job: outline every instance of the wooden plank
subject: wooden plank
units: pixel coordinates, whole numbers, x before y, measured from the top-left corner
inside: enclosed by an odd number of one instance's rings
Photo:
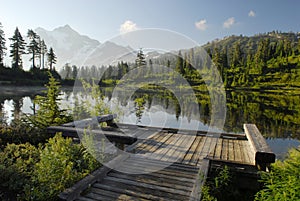
[[[199,201],[201,197],[202,187],[204,184],[208,175],[208,172],[210,164],[209,160],[205,159],[204,158],[201,162],[200,169],[199,167],[199,172],[196,179],[194,183],[194,185],[191,192],[189,200],[192,201]]]
[[[81,193],[82,192],[91,185],[97,181],[101,180],[111,169],[111,168],[115,167],[123,161],[129,157],[129,154],[125,154],[127,155],[120,155],[116,157],[116,158],[109,162],[108,162],[107,166],[103,166],[95,171],[76,183],[71,187],[67,189],[63,192],[59,194],[59,198],[63,200],[70,201],[74,200],[74,199],[78,198]]]
[[[133,181],[125,179],[118,178],[112,177],[106,177],[105,176],[104,181],[108,182],[117,183],[121,183],[127,186],[132,186],[141,187],[148,190],[150,189],[155,191],[159,191],[166,192],[173,195],[172,197],[178,196],[179,197],[184,198],[186,199],[189,193],[189,192],[182,190],[181,190],[159,186],[142,182]]]
[[[63,124],[61,125],[65,127],[70,127],[85,128],[89,127],[93,128],[99,125],[99,123],[103,122],[107,122],[111,121],[117,117],[117,115],[115,114],[106,114],[108,115],[103,115],[92,118],[89,118],[75,121]]]
[[[234,155],[235,161],[242,162],[241,151],[242,151],[240,147],[239,141],[242,141],[240,140],[233,140]]]
[[[153,193],[152,194],[147,191],[144,189],[138,188],[134,188],[131,186],[122,185],[118,185],[115,183],[109,184],[111,183],[105,182],[107,183],[96,183],[94,186],[94,188],[103,189],[109,191],[118,193],[122,195],[127,195],[136,197],[140,199],[145,199],[154,200],[158,201],[165,200],[171,201],[173,199],[164,198],[160,195],[161,196],[158,196]]]
[[[198,145],[191,159],[189,164],[193,165],[197,165],[199,160],[201,160],[204,158],[201,155],[202,150],[205,143],[206,143],[207,137],[208,136],[204,136],[202,137],[201,135],[201,140]]]
[[[276,162],[275,161],[276,156],[275,155],[270,148],[266,142],[266,141],[258,129],[255,124],[244,124],[244,130],[247,137],[250,143],[255,154],[255,160],[256,164],[261,165],[272,163]]]
[[[156,144],[153,145],[150,149],[146,150],[146,152],[147,154],[152,153],[154,153],[158,148],[159,150],[161,146],[165,144],[164,143],[173,135],[168,133],[163,133],[162,136],[162,138],[158,139]]]
[[[59,132],[61,132],[64,137],[68,137],[77,138],[84,135],[84,133],[89,132],[96,136],[96,137],[100,137],[104,135],[106,138],[112,141],[126,144],[130,144],[134,143],[137,139],[136,136],[128,134],[125,134],[121,132],[115,131],[94,130],[90,130],[79,128],[67,127],[59,126],[51,126],[47,128],[47,132],[50,134],[54,135]]]
[[[179,158],[176,160],[179,162],[183,161],[184,158],[188,151],[192,145],[197,136],[195,135],[189,135],[188,137],[187,135],[184,143],[182,146],[182,149],[179,151],[177,156],[175,157]]]
[[[183,183],[188,186],[190,185],[188,184],[192,184],[195,178],[178,177],[173,176],[175,175],[163,174],[158,171],[156,172],[152,172],[150,176],[150,174],[144,174],[144,177],[148,177],[147,176],[154,178],[157,178],[169,180],[175,183],[178,182],[176,183],[181,183],[181,184]],[[115,172],[119,173],[119,171],[112,170],[111,172]],[[119,170],[122,170],[122,168],[119,168]],[[125,172],[124,174],[126,174]]]
[[[190,179],[182,178],[185,179],[184,181],[180,178],[161,174],[153,174],[155,173],[147,174],[141,174],[143,175],[137,174],[126,174],[115,171],[112,171],[107,175],[112,176],[115,174],[120,175],[115,177],[127,177],[128,175],[128,179],[134,180],[132,179],[138,179],[142,178],[146,180],[153,180],[157,182],[160,182],[170,184],[174,184],[180,186],[180,188],[192,188],[193,184],[193,179]],[[183,181],[184,182],[186,184],[182,185]],[[164,185],[163,183],[162,185]]]
[[[178,136],[176,135],[174,135],[170,133],[167,134],[170,136],[160,148],[160,149],[155,152],[155,154],[151,154],[145,155],[152,159],[155,159],[160,160],[169,150],[173,145],[175,143],[173,142],[178,140]]]
[[[104,196],[109,197],[110,200],[117,200],[117,198],[121,196],[119,195],[121,194],[113,192],[102,189],[92,187],[92,188],[89,189],[89,193],[93,193],[95,194]],[[86,196],[88,197],[87,194]]]
[[[157,167],[163,168],[163,169],[167,168],[168,169],[172,169],[181,171],[185,171],[191,173],[195,173],[195,175],[198,171],[198,167],[194,166],[191,166],[178,163],[173,163],[171,164],[167,162],[163,161],[148,159],[141,159],[138,157],[133,157],[133,159],[129,158],[128,160],[124,161],[124,163],[133,164],[137,164],[147,166],[151,165],[151,166],[155,165]]]
[[[160,131],[155,131],[146,139],[139,139],[134,143],[127,147],[126,150],[128,152],[132,152],[136,153],[136,150],[145,143],[147,143],[147,141],[151,141],[150,140],[158,138],[160,134]]]
[[[95,187],[110,190],[116,192],[121,192],[128,195],[133,195],[133,196],[147,199],[162,200],[186,200],[187,196],[179,194],[176,194],[172,192],[168,191],[168,188],[159,187],[147,184],[131,182],[127,180],[118,179],[110,177],[106,177],[101,183],[97,183],[93,186]]]
[[[223,138],[218,138],[217,141],[215,148],[212,152],[211,150],[209,157],[213,159],[221,159],[222,148],[222,144]]]
[[[244,141],[240,140],[238,142],[240,148],[241,162],[242,163],[246,163],[247,159],[246,161],[245,153],[244,155],[245,150],[243,146],[243,142]]]
[[[75,200],[78,201],[94,201],[94,199],[89,198],[82,196],[79,197]]]
[[[149,139],[147,139],[141,142],[140,146],[137,149],[136,153],[142,154],[149,153],[149,150],[153,148],[154,147],[156,149],[158,145],[158,141],[159,142],[166,137],[167,134],[168,136],[168,133],[160,132],[158,133],[156,133],[158,134]]]
[[[201,136],[196,136],[193,142],[188,151],[181,162],[185,164],[190,164],[190,162],[194,153],[195,152],[197,147],[201,140],[201,138],[204,138]]]
[[[234,140],[230,139],[228,141],[228,151],[229,149],[228,154],[228,160],[233,161],[236,159],[234,157],[235,153],[234,155],[235,150],[234,149],[233,141]]]
[[[91,192],[89,193],[88,193],[83,197],[88,198],[93,200],[104,201],[111,201],[112,199],[113,198],[105,195],[98,194]]]
[[[141,183],[151,184],[157,186],[171,188],[177,190],[187,191],[191,191],[191,189],[190,187],[185,185],[179,184],[177,182],[173,182],[163,179],[158,179],[154,177],[153,176],[152,178],[150,173],[150,177],[144,177],[144,175],[123,174],[121,174],[123,173],[109,173],[108,176],[133,181]]]
[[[177,160],[179,156],[180,152],[185,152],[184,149],[184,145],[185,147],[186,140],[188,136],[184,135],[176,135],[177,137],[177,139],[172,142],[175,144],[167,145],[167,147],[168,151],[162,156],[160,160],[172,162],[178,161]]]
[[[123,172],[121,171],[128,172],[128,170],[129,168],[131,172],[143,172],[147,173],[148,172],[152,174],[154,169],[156,172],[157,173],[171,176],[180,177],[194,179],[195,174],[184,171],[165,168],[166,169],[163,169],[155,165],[145,165],[137,163],[128,163],[125,161],[118,167],[118,171]],[[131,166],[129,165],[131,164]]]
[[[228,158],[228,139],[223,139],[222,144],[222,160],[228,160],[229,156]]]

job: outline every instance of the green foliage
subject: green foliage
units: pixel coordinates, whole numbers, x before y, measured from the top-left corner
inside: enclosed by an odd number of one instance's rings
[[[46,133],[37,128],[28,125],[24,120],[20,119],[14,119],[13,122],[12,121],[10,125],[0,125],[0,149],[4,149],[7,144],[13,144],[11,143],[20,144],[25,143],[27,142],[31,144],[36,146],[40,143],[45,143],[46,141],[49,137]]]
[[[287,158],[283,161],[277,161],[273,164],[269,173],[261,173],[262,179],[261,179],[264,185],[264,188],[256,194],[255,200],[274,201],[293,201],[300,200],[300,149],[293,149],[290,150]]]
[[[202,187],[201,189],[202,195],[202,200],[209,201],[228,201],[226,200],[238,201],[242,200],[245,201],[250,200],[248,201],[253,200],[253,195],[257,192],[253,192],[250,190],[240,189],[236,181],[236,177],[240,176],[230,172],[229,166],[224,166],[216,170],[216,176],[213,178],[209,178],[206,182]]]
[[[24,188],[27,200],[57,200],[58,193],[62,191],[66,188],[72,185],[79,180],[85,176],[95,168],[99,167],[100,163],[93,159],[91,155],[85,152],[81,145],[75,144],[72,143],[72,139],[64,139],[61,134],[57,134],[54,138],[49,139],[48,143],[46,144],[44,148],[40,148],[39,155],[40,160],[35,164],[31,179],[32,184],[28,185]]]
[[[33,172],[34,166],[38,161],[39,156],[38,149],[28,143],[24,144],[18,144],[20,145],[12,144],[8,144],[4,150],[0,154],[0,187],[8,189],[11,191],[18,192],[22,192],[24,186],[31,183],[30,179]]]
[[[91,83],[81,80],[83,88],[82,92],[77,95],[81,96],[75,98],[75,103],[73,111],[73,116],[75,120],[81,119],[89,117],[101,116],[102,115],[112,113],[109,107],[106,102],[105,104],[104,97],[100,91],[100,87],[94,81]]]
[[[54,138],[52,138],[43,146],[37,148],[30,144],[29,143],[16,145],[17,144],[8,144],[0,153],[0,187],[5,189],[19,196],[18,200],[57,200],[58,193],[69,187],[95,169],[100,167],[100,163],[93,157],[89,151],[79,144],[74,144],[71,139],[65,139],[58,133]]]
[[[11,58],[12,56],[12,68],[17,69],[21,69],[23,68],[22,63],[22,54],[25,54],[25,44],[26,44],[21,34],[18,29],[19,28],[16,28],[14,34],[12,38],[10,38],[8,39],[12,41],[10,47],[11,47],[10,56]]]
[[[49,82],[46,86],[47,88],[46,95],[44,96],[39,96],[41,95],[36,96],[35,100],[34,101],[39,107],[39,108],[36,115],[32,116],[29,117],[29,121],[35,126],[39,128],[46,128],[51,125],[58,125],[71,121],[71,117],[69,116],[65,110],[61,110],[59,107],[59,103],[60,87],[59,82],[53,77],[51,73],[49,73]]]

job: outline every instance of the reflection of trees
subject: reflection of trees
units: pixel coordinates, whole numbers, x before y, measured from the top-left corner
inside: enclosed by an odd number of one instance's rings
[[[138,97],[134,99],[135,111],[136,116],[137,118],[137,122],[135,123],[140,123],[141,121],[141,119],[145,109],[146,99],[145,101],[146,97],[144,96],[140,97]]]
[[[225,131],[232,132],[243,132],[243,123],[255,123],[263,134],[268,137],[291,137],[300,139],[300,96],[295,96],[287,94],[279,94],[260,92],[250,92],[232,91],[227,93],[227,109],[225,127]],[[178,119],[180,116],[185,117],[189,120],[199,120],[207,125],[210,124],[212,107],[210,101],[209,93],[200,91],[195,93],[198,101],[194,101],[182,92],[182,97],[176,97],[170,90],[148,90],[144,89],[136,92],[131,98],[125,91],[122,91],[122,95],[118,96],[120,102],[123,106],[127,106],[129,100],[135,101],[136,114],[138,118],[141,118],[145,109],[155,105],[160,105],[165,109],[167,113],[172,114]],[[108,90],[106,94],[111,95],[111,91]]]
[[[21,109],[23,105],[23,97],[14,97],[12,98],[13,102],[14,110],[13,112],[14,116],[15,119],[19,119],[20,117],[21,111],[22,113]]]
[[[284,137],[282,138],[288,137],[291,135],[295,138],[300,139],[299,133],[300,133],[299,125],[300,123],[300,97],[287,94],[282,94],[250,92],[232,92],[227,94],[227,105],[228,109],[227,114],[227,120],[226,122],[227,130],[232,131],[236,130],[238,128],[242,128],[242,124],[246,122],[256,124],[264,135],[270,137]]]
[[[6,122],[4,109],[4,105],[1,101],[0,104],[0,125],[7,123]]]

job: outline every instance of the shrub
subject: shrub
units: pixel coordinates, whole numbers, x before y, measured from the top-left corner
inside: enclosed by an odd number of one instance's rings
[[[28,143],[24,144],[18,144],[20,145],[12,144],[8,144],[4,150],[0,154],[0,184],[2,188],[5,188],[15,192],[22,192],[24,185],[31,185],[31,176],[33,172],[34,166],[39,160],[39,156],[38,149]]]
[[[32,186],[28,185],[25,187],[26,199],[29,200],[57,200],[58,193],[62,191],[66,188],[72,185],[79,180],[88,174],[93,169],[88,169],[91,167],[95,168],[100,166],[99,162],[92,159],[90,155],[86,155],[81,145],[75,144],[72,143],[72,139],[65,139],[58,133],[55,137],[50,139],[43,149],[40,149],[40,161],[35,165],[34,170],[32,177]],[[90,164],[92,160],[95,164]]]
[[[271,166],[272,168],[269,173],[261,172],[261,180],[264,184],[264,188],[256,194],[255,200],[274,201],[293,201],[300,200],[300,149],[291,149],[287,157],[284,161],[277,161]]]

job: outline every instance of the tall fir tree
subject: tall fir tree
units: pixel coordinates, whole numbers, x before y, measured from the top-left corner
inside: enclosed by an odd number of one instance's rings
[[[142,50],[143,49],[140,49],[137,54],[137,57],[135,63],[136,63],[136,67],[140,67],[141,66],[146,65],[145,55],[144,54]]]
[[[29,29],[27,34],[27,38],[28,37],[30,42],[29,43],[27,47],[28,49],[28,53],[33,55],[32,56],[30,59],[31,62],[32,60],[32,67],[35,68],[36,68],[35,61],[36,57],[39,56],[40,52],[39,41],[38,43],[39,39],[39,36],[31,29]]]
[[[15,69],[21,69],[23,68],[22,61],[22,55],[25,54],[25,46],[26,44],[20,32],[19,31],[18,27],[17,27],[12,38],[9,38],[10,41],[11,39],[11,43],[10,47],[11,47],[10,53],[10,57],[12,57],[12,68]]]
[[[184,72],[183,65],[184,65],[183,61],[184,63],[182,56],[181,51],[179,51],[177,58],[175,69],[178,73],[183,74]]]
[[[41,40],[40,43],[40,54],[41,68],[44,69],[45,67],[45,56],[47,53],[47,46],[44,40]]]
[[[53,64],[56,64],[57,60],[57,58],[54,52],[52,47],[50,47],[49,52],[47,54],[48,63],[50,68],[50,71],[54,70],[53,69]]]
[[[6,49],[5,43],[6,43],[5,35],[3,29],[1,22],[0,23],[0,67],[3,66],[4,62],[4,57]]]

